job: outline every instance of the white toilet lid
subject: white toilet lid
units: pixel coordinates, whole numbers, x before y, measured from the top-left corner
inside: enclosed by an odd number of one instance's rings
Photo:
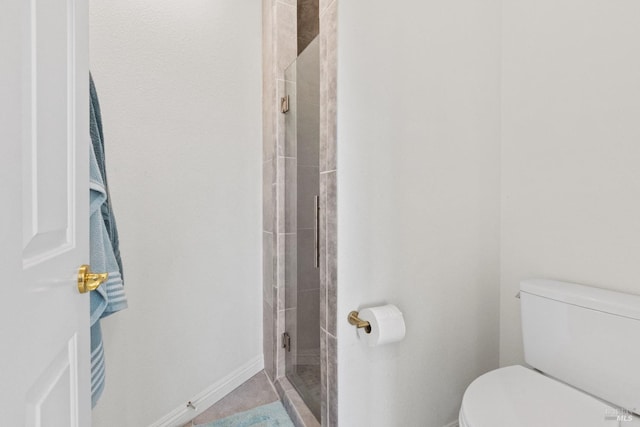
[[[592,397],[558,381],[552,379],[530,369],[520,366],[511,366],[492,371],[476,379],[465,392],[460,413],[460,427],[601,427],[627,425],[627,423],[619,424],[615,418],[606,419],[617,412],[612,407]]]

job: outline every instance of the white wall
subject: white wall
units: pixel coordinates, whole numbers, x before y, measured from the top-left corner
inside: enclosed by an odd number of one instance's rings
[[[439,427],[456,419],[464,389],[475,377],[498,366],[499,256],[499,59],[500,2],[413,0],[408,0],[397,6],[381,0],[339,1],[338,22],[338,351],[340,424],[344,426],[416,426]],[[386,302],[396,304],[405,314],[408,335],[402,343],[370,349],[357,339],[355,329],[345,321],[350,310]]]
[[[91,2],[91,64],[103,109],[110,188],[120,231],[129,309],[104,321],[107,373],[105,392],[94,413],[94,427],[137,426],[149,425],[242,365],[262,355],[261,296],[261,1],[96,0]]]
[[[571,0],[512,0],[504,3],[503,15],[502,156],[501,323],[501,365],[523,362],[518,301],[512,297],[517,293],[520,280],[531,277],[549,277],[640,294],[640,97],[640,25],[640,3],[632,0],[622,0],[614,2]]]

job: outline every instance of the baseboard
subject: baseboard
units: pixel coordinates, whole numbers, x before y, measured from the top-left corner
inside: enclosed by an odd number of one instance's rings
[[[187,402],[152,424],[148,427],[178,427],[183,425],[197,416],[263,369],[264,369],[264,360],[262,354],[246,363],[192,398],[190,401],[196,409],[187,406]]]

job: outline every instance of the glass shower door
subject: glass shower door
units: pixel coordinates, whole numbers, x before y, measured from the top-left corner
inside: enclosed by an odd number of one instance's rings
[[[319,113],[320,104],[319,81],[320,68],[319,59],[319,39],[315,38],[285,72],[285,87],[289,100],[289,110],[285,115],[285,217],[290,227],[285,237],[285,325],[289,340],[289,349],[286,353],[286,375],[317,419],[320,420],[321,395],[320,348],[320,285],[318,224],[319,206]]]

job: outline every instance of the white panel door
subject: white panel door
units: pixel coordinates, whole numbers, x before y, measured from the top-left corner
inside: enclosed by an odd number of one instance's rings
[[[90,426],[89,305],[88,294],[79,294],[77,286],[77,269],[89,260],[88,215],[89,104],[88,85],[88,21],[87,0],[1,0],[0,10],[0,302],[0,426]]]

